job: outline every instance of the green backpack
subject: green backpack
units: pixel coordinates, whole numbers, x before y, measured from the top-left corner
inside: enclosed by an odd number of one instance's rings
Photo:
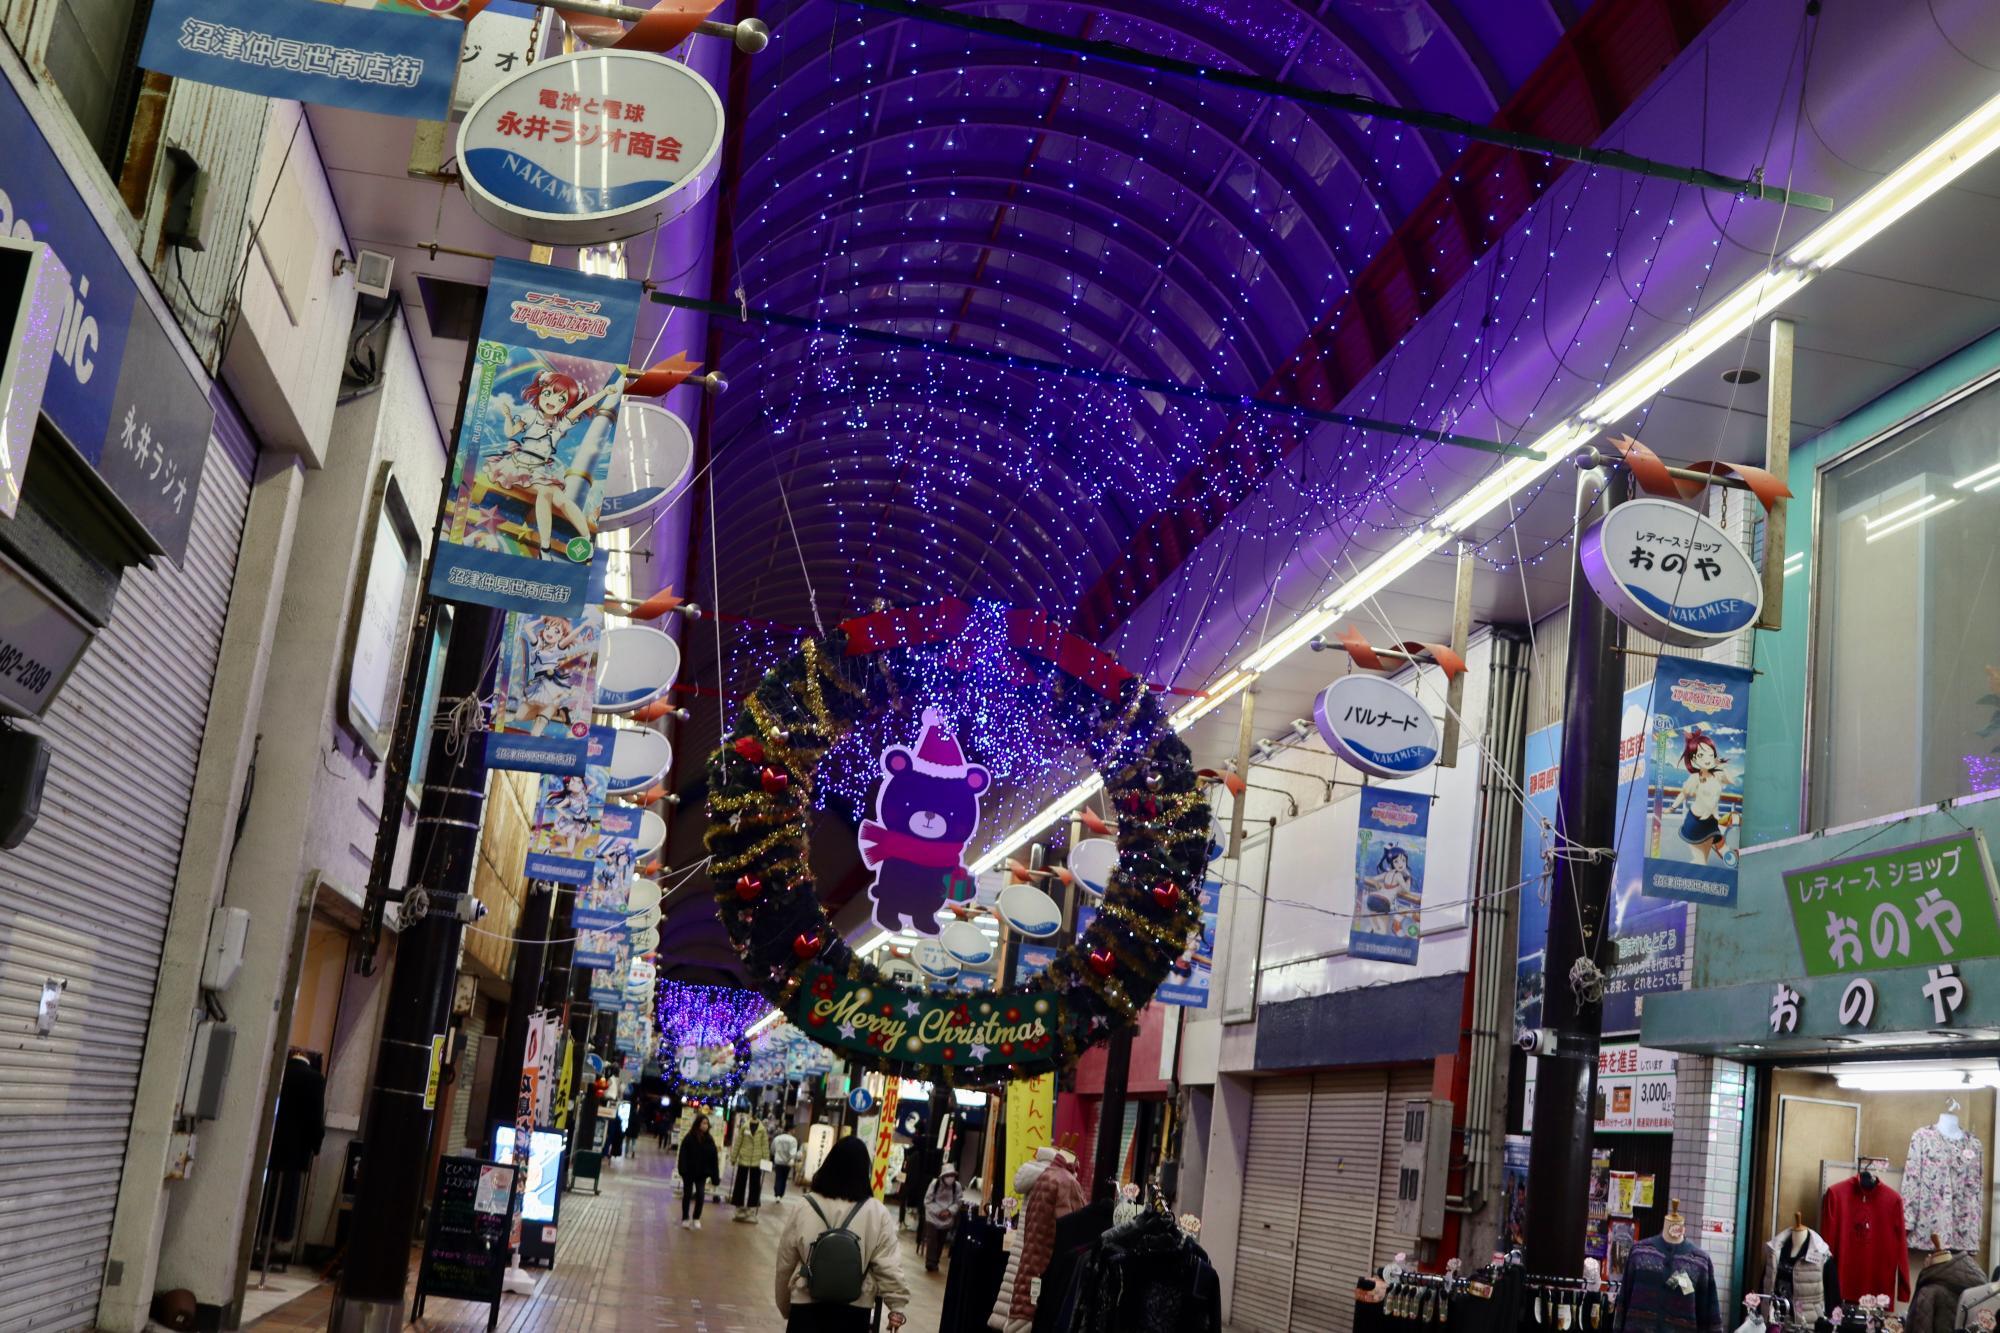
[[[857,1202],[838,1226],[833,1224],[814,1198],[809,1193],[805,1199],[826,1228],[812,1244],[802,1269],[813,1303],[852,1304],[859,1300],[863,1292],[866,1267],[860,1239],[849,1227],[867,1201]]]

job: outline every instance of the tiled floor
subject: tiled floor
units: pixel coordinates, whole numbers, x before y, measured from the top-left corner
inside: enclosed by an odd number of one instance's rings
[[[781,1333],[784,1326],[773,1305],[775,1250],[782,1210],[797,1203],[767,1204],[758,1226],[731,1222],[731,1208],[709,1205],[701,1232],[679,1228],[679,1199],[671,1179],[671,1157],[644,1140],[635,1157],[605,1163],[601,1196],[573,1192],[564,1198],[556,1267],[551,1271],[534,1270],[540,1280],[533,1297],[507,1296],[498,1325],[507,1333]],[[906,1240],[903,1272],[913,1291],[907,1333],[934,1333],[944,1293],[943,1275],[925,1275],[913,1243]],[[327,1283],[244,1327],[266,1332],[326,1328],[333,1287]],[[432,1299],[414,1329],[484,1333],[488,1308],[466,1302]]]

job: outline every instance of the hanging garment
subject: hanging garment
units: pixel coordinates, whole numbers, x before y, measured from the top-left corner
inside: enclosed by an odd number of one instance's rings
[[[1961,1253],[1943,1264],[1926,1264],[1917,1275],[1914,1292],[1905,1319],[1906,1333],[1951,1333],[1957,1326],[1956,1319],[1960,1297],[1968,1290],[1983,1284],[1985,1275],[1970,1255]]]
[[[1767,1243],[1763,1291],[1792,1303],[1792,1324],[1811,1326],[1838,1300],[1838,1270],[1831,1248],[1820,1234],[1807,1228],[1803,1245],[1795,1241],[1792,1229],[1787,1227]]]
[[[1983,1237],[1983,1201],[1986,1189],[1983,1144],[1969,1132],[1953,1139],[1931,1124],[1918,1128],[1911,1137],[1903,1178],[1903,1199],[1909,1247],[1930,1250],[1933,1231],[1946,1249],[1978,1248]]]
[[[1851,1304],[1864,1295],[1888,1294],[1898,1301],[1909,1299],[1911,1288],[1903,1197],[1879,1179],[1872,1187],[1864,1187],[1856,1176],[1830,1186],[1822,1199],[1821,1230],[1839,1264],[1840,1303]]]
[[[1089,1200],[1074,1171],[1072,1156],[1060,1152],[1036,1182],[1024,1208],[1019,1263],[1014,1282],[1009,1321],[1033,1321],[1036,1305],[1034,1281],[1043,1276],[1052,1256],[1056,1218],[1082,1208]]]
[[[1033,1324],[1034,1333],[1060,1333],[1069,1328],[1077,1294],[1078,1278],[1087,1259],[1100,1247],[1105,1235],[1113,1226],[1114,1205],[1099,1201],[1057,1219],[1049,1264],[1043,1275],[1042,1289]]]
[[[986,1325],[994,1333],[1003,1333],[1012,1318],[1010,1313],[1021,1260],[1021,1233],[1017,1230],[1006,1234],[1006,1257],[1002,1282]],[[1044,1146],[1037,1149],[1034,1157],[1020,1166],[1015,1173],[1012,1193],[1024,1201],[1032,1194],[1033,1188],[1056,1155],[1056,1148]]]
[[[1618,1302],[1616,1326],[1623,1333],[1721,1333],[1722,1324],[1712,1262],[1706,1252],[1689,1242],[1671,1243],[1657,1235],[1635,1243],[1628,1258]]]
[[[1008,1257],[1003,1249],[1004,1229],[986,1219],[980,1212],[969,1213],[956,1227],[938,1333],[987,1333],[987,1314],[995,1307]]]
[[[1063,1333],[1222,1333],[1219,1280],[1204,1250],[1184,1233],[1170,1216],[1150,1210],[1137,1219],[1106,1234],[1101,1245],[1089,1255],[1074,1284],[1076,1307]]]

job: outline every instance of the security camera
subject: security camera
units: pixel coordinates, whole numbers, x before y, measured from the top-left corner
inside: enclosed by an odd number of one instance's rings
[[[1557,1038],[1553,1031],[1546,1029],[1528,1029],[1522,1031],[1517,1038],[1518,1045],[1527,1054],[1537,1056],[1550,1056],[1555,1054],[1557,1049]]]
[[[460,921],[466,924],[473,924],[484,918],[489,913],[487,904],[470,894],[465,894],[458,897],[455,904],[456,915]]]

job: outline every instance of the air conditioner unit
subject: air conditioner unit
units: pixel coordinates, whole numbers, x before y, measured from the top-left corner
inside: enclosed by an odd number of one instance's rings
[[[1405,1102],[1399,1162],[1396,1222],[1397,1232],[1431,1240],[1442,1236],[1454,1105],[1449,1100],[1425,1099]]]
[[[357,291],[368,296],[385,299],[391,294],[394,278],[395,259],[390,255],[362,248],[355,259],[356,283]]]

